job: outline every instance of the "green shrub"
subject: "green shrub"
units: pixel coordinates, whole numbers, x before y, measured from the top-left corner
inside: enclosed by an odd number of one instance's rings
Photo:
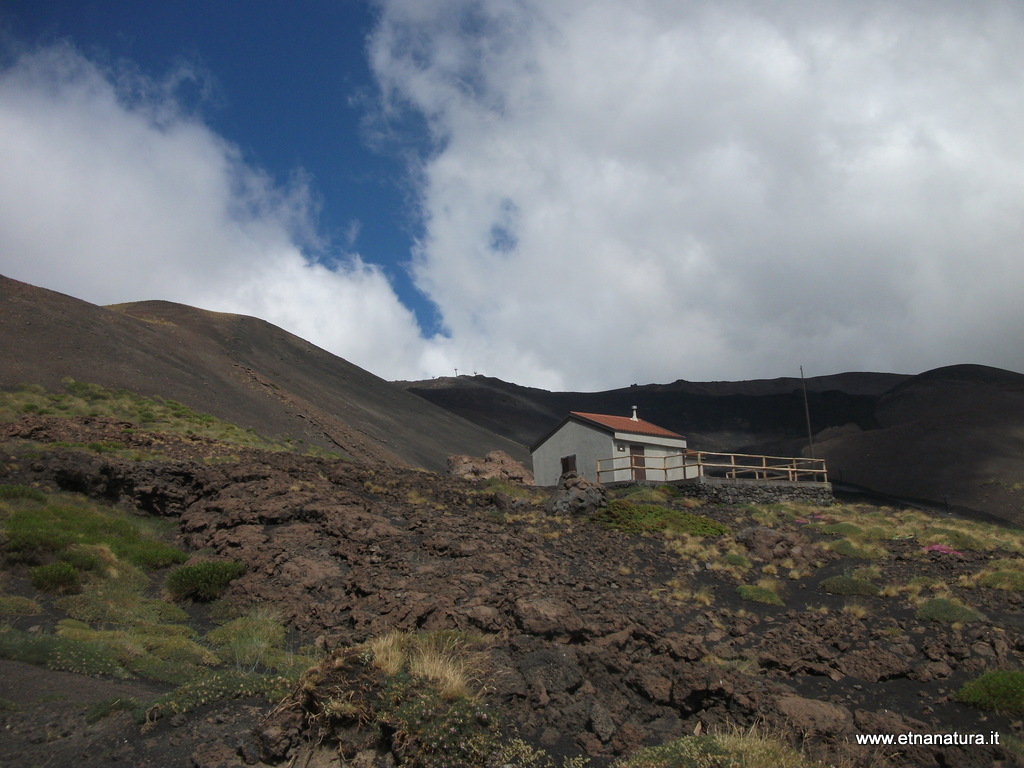
[[[72,594],[81,591],[81,580],[79,572],[74,566],[69,563],[61,561],[36,567],[30,570],[30,579],[32,586],[40,591],[55,594]]]
[[[1014,715],[1024,715],[1024,672],[1017,670],[995,670],[987,672],[963,685],[954,696],[960,701],[986,710]]]
[[[777,593],[766,587],[755,585],[741,585],[736,588],[737,593],[741,599],[754,602],[771,605],[784,605],[783,601]]]
[[[217,599],[226,589],[231,581],[243,575],[247,569],[246,564],[236,561],[206,561],[193,565],[181,566],[168,576],[166,585],[171,598],[176,601],[194,600],[201,602],[207,602]]]
[[[866,580],[846,575],[837,575],[825,579],[818,585],[830,594],[847,595],[873,596],[879,594],[880,588]]]
[[[963,622],[967,623],[981,621],[984,617],[973,609],[954,599],[944,598],[933,598],[921,605],[915,614],[918,619],[922,619],[950,623]]]
[[[705,517],[655,504],[639,504],[623,499],[614,499],[606,507],[593,514],[592,520],[603,527],[634,534],[667,530],[699,536],[721,536],[729,533],[730,529],[724,525]]]

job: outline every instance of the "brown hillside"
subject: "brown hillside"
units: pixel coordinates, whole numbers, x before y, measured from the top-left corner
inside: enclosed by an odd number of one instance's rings
[[[57,390],[64,377],[176,400],[193,408],[269,436],[287,438],[330,449],[361,460],[393,462],[435,470],[445,469],[447,456],[454,453],[480,455],[499,448],[521,459],[524,448],[432,405],[350,363],[271,324],[251,317],[211,312],[173,303],[157,301],[102,307],[0,276],[0,388],[28,382]]]

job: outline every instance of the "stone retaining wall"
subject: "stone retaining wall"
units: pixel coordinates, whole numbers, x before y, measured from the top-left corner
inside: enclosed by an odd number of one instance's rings
[[[708,477],[704,476],[693,480],[674,483],[686,495],[712,503],[734,504],[739,503],[768,504],[797,501],[821,505],[830,505],[834,499],[831,483],[774,481],[764,481]]]

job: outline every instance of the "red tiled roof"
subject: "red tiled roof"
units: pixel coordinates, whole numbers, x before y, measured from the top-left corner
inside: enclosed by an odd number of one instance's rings
[[[626,432],[651,436],[679,439],[685,439],[681,435],[641,419],[634,420],[629,417],[577,412],[570,412],[572,416],[606,427],[618,432]]]

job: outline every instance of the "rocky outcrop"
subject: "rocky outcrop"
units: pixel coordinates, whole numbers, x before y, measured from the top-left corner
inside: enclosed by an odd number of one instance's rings
[[[507,481],[529,485],[533,485],[533,474],[520,462],[515,460],[505,452],[498,450],[490,452],[481,458],[463,455],[453,455],[448,458],[448,474],[457,477],[478,480],[490,479],[494,478]]]
[[[560,477],[559,481],[548,502],[548,510],[557,515],[580,516],[587,516],[607,505],[607,494],[603,485],[588,480],[575,472],[567,472]]]
[[[8,429],[2,461],[3,482],[73,490],[176,518],[182,545],[248,564],[248,572],[232,584],[226,598],[242,605],[265,603],[279,607],[296,636],[327,651],[339,651],[391,630],[459,630],[491,638],[488,698],[525,739],[558,755],[586,753],[602,768],[617,754],[703,729],[766,724],[827,750],[840,749],[852,733],[884,731],[876,714],[892,708],[940,732],[954,715],[961,731],[1012,727],[1009,719],[961,706],[950,698],[954,684],[987,668],[1014,666],[1024,648],[1024,636],[1011,621],[1000,627],[927,624],[878,596],[863,618],[846,612],[842,598],[819,590],[820,572],[782,584],[786,607],[762,606],[736,598],[736,578],[674,551],[661,536],[634,536],[596,526],[586,516],[607,502],[604,487],[567,474],[547,505],[525,496],[512,506],[481,483],[422,472],[245,449],[208,463],[171,440],[171,458],[137,461],[108,452],[18,444],[20,432]],[[813,530],[780,520],[771,527],[755,525],[742,507],[704,505],[695,510],[734,530],[730,544],[743,549],[757,567],[840,570]],[[953,589],[967,566],[980,568],[986,560],[921,558],[910,544],[893,543],[886,579],[938,573]],[[308,722],[269,719],[250,746],[268,759],[304,763]],[[94,425],[54,432],[63,441],[89,444]],[[996,616],[1015,596],[990,589],[985,613]],[[213,765],[220,753],[210,746],[201,763]],[[352,733],[352,750],[364,749],[363,735]],[[1000,754],[979,750],[990,763]]]

